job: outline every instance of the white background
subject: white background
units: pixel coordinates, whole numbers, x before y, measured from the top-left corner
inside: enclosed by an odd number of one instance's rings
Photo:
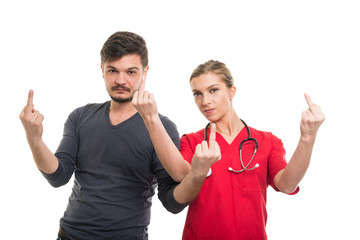
[[[51,150],[55,151],[62,136],[63,124],[71,110],[90,102],[103,102],[109,99],[101,76],[99,51],[106,40],[113,32],[126,30],[140,34],[147,42],[149,50],[150,68],[147,80],[147,89],[154,93],[161,113],[167,116],[176,123],[180,134],[196,131],[204,127],[206,120],[198,111],[193,101],[188,82],[192,70],[199,64],[211,59],[224,61],[231,70],[238,90],[233,105],[238,113],[251,127],[272,132],[283,140],[289,160],[298,142],[301,113],[307,106],[302,93],[308,92],[315,103],[321,106],[327,118],[319,132],[310,167],[301,185],[301,192],[295,196],[287,196],[268,189],[268,217],[267,232],[270,240],[293,239],[360,239],[358,217],[360,213],[359,174],[359,120],[360,39],[360,5],[358,1],[308,1],[177,1],[58,1],[24,1],[3,1],[0,5],[0,17],[1,35],[0,41],[1,137],[0,180],[1,186],[1,235],[11,239],[56,239],[59,220],[65,209],[72,185],[72,181],[66,186],[56,189],[52,188],[41,175],[36,168],[26,141],[24,131],[18,116],[26,102],[29,89],[35,90],[34,104],[45,116],[43,138]],[[150,228],[150,239],[180,239],[187,210],[177,215],[166,212],[158,199],[154,196]]]

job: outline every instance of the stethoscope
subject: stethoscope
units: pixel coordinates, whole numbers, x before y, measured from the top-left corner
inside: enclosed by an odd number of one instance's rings
[[[242,140],[239,146],[240,162],[242,167],[243,168],[239,170],[235,170],[231,167],[228,168],[228,171],[236,173],[240,173],[246,171],[253,170],[259,166],[258,162],[254,167],[250,168],[248,168],[249,166],[252,162],[254,158],[258,148],[258,143],[256,139],[251,137],[250,129],[249,128],[245,122],[241,119],[240,119],[244,125],[247,130],[248,134],[248,136],[246,139]],[[255,146],[254,152],[248,164],[245,166],[242,159],[242,149],[243,145],[247,142],[250,142],[254,144]],[[208,123],[205,128],[204,131],[204,139],[206,142],[207,138],[207,130],[210,124],[211,123]],[[208,177],[210,176],[212,172],[211,168],[210,168],[208,173],[207,176]]]

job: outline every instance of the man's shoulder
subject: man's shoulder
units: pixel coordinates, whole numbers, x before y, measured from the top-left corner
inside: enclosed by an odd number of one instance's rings
[[[158,113],[159,117],[160,117],[161,121],[171,121],[168,117],[160,113]]]
[[[89,103],[85,105],[78,107],[77,108],[73,110],[72,114],[77,114],[90,113],[106,107],[108,103],[109,102],[106,102],[102,103]]]
[[[71,112],[69,116],[69,120],[72,122],[79,124],[86,121],[89,117],[94,115],[94,113],[101,111],[101,110],[106,108],[108,102],[104,102],[106,103],[91,103],[78,107]]]
[[[106,108],[109,103],[109,101],[101,103],[89,103],[78,108],[78,109],[82,109],[88,111],[92,111],[97,110],[101,108]]]
[[[175,123],[166,116],[159,113],[159,116],[161,121],[166,129],[169,128],[173,128],[177,129],[177,127]]]

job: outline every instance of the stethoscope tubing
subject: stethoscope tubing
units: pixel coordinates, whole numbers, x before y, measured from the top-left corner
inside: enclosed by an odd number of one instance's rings
[[[255,156],[258,149],[258,143],[256,139],[251,137],[251,133],[249,128],[247,124],[241,119],[240,119],[244,125],[247,130],[248,134],[248,136],[246,139],[242,140],[239,146],[240,162],[242,169],[238,170],[235,170],[230,167],[227,169],[231,172],[236,173],[240,173],[246,171],[253,170],[259,166],[258,162],[254,167],[250,168],[248,168],[252,162]],[[245,143],[250,141],[255,144],[255,147],[254,152],[250,160],[246,166],[244,164],[242,158],[242,148]],[[208,123],[205,128],[204,131],[204,139],[206,142],[207,138],[207,130],[210,124],[211,123]],[[207,177],[211,175],[212,171],[210,167]]]

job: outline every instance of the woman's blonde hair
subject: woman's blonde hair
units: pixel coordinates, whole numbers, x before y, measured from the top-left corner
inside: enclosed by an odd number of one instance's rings
[[[219,75],[222,79],[228,88],[232,87],[234,83],[233,78],[230,71],[226,66],[225,64],[219,61],[211,60],[199,65],[192,73],[190,79],[190,83],[193,78],[198,77],[203,74],[212,73]]]

